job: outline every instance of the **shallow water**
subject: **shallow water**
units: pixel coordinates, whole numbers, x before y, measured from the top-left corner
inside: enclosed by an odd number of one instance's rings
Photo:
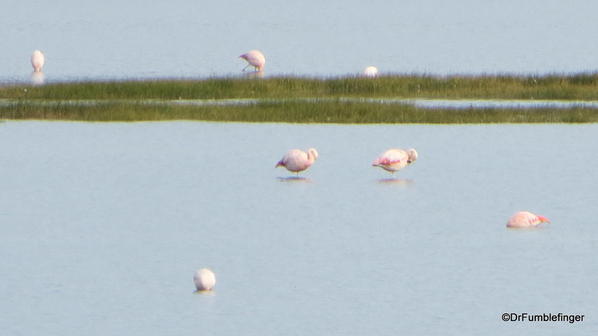
[[[40,48],[46,55],[45,82],[88,79],[179,78],[240,75],[245,63],[237,56],[251,49],[261,49],[267,57],[266,75],[335,76],[360,73],[366,66],[376,65],[381,73],[469,74],[500,73],[565,73],[597,70],[598,44],[593,43],[598,26],[595,16],[598,5],[591,0],[555,1],[536,0],[522,1],[467,0],[456,2],[433,0],[391,2],[387,1],[337,1],[325,2],[313,0],[278,4],[263,0],[214,2],[178,0],[147,3],[142,0],[86,2],[84,6],[75,0],[42,1],[4,0],[0,13],[2,50],[0,57],[0,81],[29,81],[32,69],[28,59],[33,51]]]
[[[367,98],[336,97],[332,98],[307,98],[261,99],[248,98],[230,99],[179,99],[175,100],[145,99],[141,103],[148,105],[180,105],[203,106],[228,106],[249,105],[262,103],[277,104],[292,102],[307,103],[330,102],[354,102],[374,104],[391,104],[412,105],[419,108],[430,109],[537,109],[544,108],[559,109],[582,108],[598,108],[598,101],[534,100],[488,99],[422,99],[400,98]],[[60,106],[64,105],[81,106],[94,106],[115,103],[122,103],[139,104],[139,100],[127,99],[95,100],[91,99],[82,99],[78,100],[32,100],[26,101],[27,104],[39,106]],[[0,107],[22,104],[24,100],[12,99],[0,99]]]
[[[0,199],[0,275],[0,318],[5,334],[88,335],[196,335],[201,332],[216,335],[331,335],[463,334],[505,335],[510,334],[543,335],[547,333],[587,334],[598,329],[595,286],[598,280],[595,256],[598,245],[595,205],[598,201],[595,147],[598,125],[490,125],[448,126],[402,125],[309,125],[182,122],[132,123],[5,122],[0,124],[0,171],[3,177]],[[392,178],[388,172],[369,166],[376,155],[391,147],[416,147],[420,159]],[[321,157],[300,179],[274,165],[287,149],[317,147]],[[501,322],[503,312],[586,314],[584,322]],[[511,214],[523,208],[547,216],[553,222],[538,230],[507,230],[504,225]],[[193,294],[193,273],[198,268],[211,267],[219,280],[212,294]]]

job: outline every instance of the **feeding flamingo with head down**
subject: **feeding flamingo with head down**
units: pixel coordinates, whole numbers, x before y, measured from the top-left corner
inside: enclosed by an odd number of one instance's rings
[[[298,173],[307,169],[313,164],[318,157],[318,153],[315,148],[310,148],[305,152],[301,150],[297,149],[291,150],[285,154],[281,160],[277,163],[275,167],[284,167],[291,172]]]
[[[372,162],[372,166],[380,167],[392,173],[402,169],[416,161],[418,157],[417,151],[414,149],[402,150],[404,149],[389,149]]]
[[[511,216],[507,224],[507,227],[512,228],[528,228],[535,227],[544,222],[550,222],[550,220],[543,216],[534,214],[530,212],[526,211],[520,211]]]
[[[253,66],[257,72],[259,72],[263,71],[265,64],[265,57],[261,51],[257,50],[252,50],[239,56],[241,58],[242,58],[248,62],[247,66],[242,70],[244,71],[248,66]]]

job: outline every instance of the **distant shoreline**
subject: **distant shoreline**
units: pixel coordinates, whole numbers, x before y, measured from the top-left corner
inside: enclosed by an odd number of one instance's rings
[[[119,121],[197,120],[212,121],[315,123],[540,123],[598,123],[598,73],[586,73],[573,75],[517,76],[430,76],[420,75],[382,76],[377,78],[341,77],[319,79],[302,77],[244,78],[213,78],[198,80],[174,80],[168,79],[117,81],[97,81],[54,83],[39,86],[18,84],[0,87],[0,120],[32,119],[37,120]]]

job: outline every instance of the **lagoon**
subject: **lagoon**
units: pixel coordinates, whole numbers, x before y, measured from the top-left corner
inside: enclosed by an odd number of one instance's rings
[[[588,334],[598,329],[595,286],[598,280],[595,256],[598,245],[595,205],[598,201],[595,147],[598,125],[312,125],[181,122],[94,123],[11,121],[0,123],[0,168],[3,178],[0,200],[0,252],[3,256],[0,316],[5,334],[105,335],[110,334],[148,335],[209,333],[213,335],[341,334],[345,335],[448,334],[510,334],[543,335],[547,333]],[[420,155],[418,161],[394,177],[369,165],[374,157],[389,147],[415,147]],[[287,149],[317,147],[321,157],[300,179],[287,179],[291,174],[273,166]],[[502,322],[503,312],[586,314],[583,322]],[[530,210],[549,217],[553,222],[537,230],[509,230],[504,227],[509,216],[517,210]],[[193,272],[202,266],[215,270],[218,281],[214,293],[207,295],[193,294]]]
[[[314,0],[276,4],[263,0],[252,1],[202,2],[188,0],[148,3],[141,0],[88,2],[83,6],[75,0],[37,1],[6,0],[0,13],[2,52],[0,56],[0,82],[29,82],[32,69],[28,59],[33,51],[40,48],[46,55],[45,75],[48,83],[64,81],[162,78],[201,78],[240,75],[245,63],[237,57],[250,49],[261,49],[267,57],[266,76],[341,76],[359,74],[367,65],[376,65],[382,74],[430,74],[435,75],[468,74],[563,74],[597,71],[598,44],[592,42],[598,27],[594,14],[598,8],[595,2],[586,0],[560,1],[529,0],[524,2],[509,0],[499,2],[490,0],[449,2],[440,0],[424,0],[415,2],[361,1],[324,2]]]

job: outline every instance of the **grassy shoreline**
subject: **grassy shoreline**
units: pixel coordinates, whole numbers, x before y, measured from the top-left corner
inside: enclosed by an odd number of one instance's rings
[[[585,107],[557,108],[470,108],[466,109],[420,108],[411,105],[345,101],[342,97],[357,98],[409,99],[423,98],[454,99],[495,99],[583,101],[598,100],[598,74],[581,74],[568,76],[456,76],[444,77],[422,76],[391,76],[372,79],[355,77],[321,79],[285,77],[261,79],[233,78],[216,78],[200,80],[156,80],[109,82],[81,82],[61,83],[38,86],[19,85],[0,87],[0,99],[10,102],[0,105],[0,119],[24,119],[102,121],[193,120],[221,121],[314,123],[569,123],[598,122],[598,109]],[[193,99],[247,99],[256,101],[248,104],[205,105],[159,104],[160,101],[192,100]],[[94,104],[78,104],[71,101],[93,100]]]

